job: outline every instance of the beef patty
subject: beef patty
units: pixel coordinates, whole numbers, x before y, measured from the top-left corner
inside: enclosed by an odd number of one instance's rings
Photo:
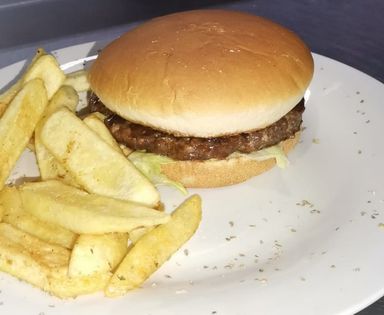
[[[193,160],[224,159],[232,153],[236,151],[244,153],[248,153],[272,146],[284,140],[294,137],[295,133],[300,130],[304,108],[304,98],[289,112],[279,120],[273,124],[263,129],[240,133],[235,135],[207,138],[177,136],[128,121],[115,114],[105,107],[95,94],[91,93],[89,99],[89,110],[92,112],[98,111],[106,115],[105,124],[118,142],[124,144],[134,150],[145,150],[148,152],[164,155],[176,160]]]

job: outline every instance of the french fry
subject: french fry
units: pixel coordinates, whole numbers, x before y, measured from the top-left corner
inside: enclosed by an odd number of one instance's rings
[[[70,111],[75,112],[79,101],[79,96],[75,89],[74,90],[71,86],[63,85],[62,85],[53,95],[48,104],[46,111],[47,114],[51,113],[62,107],[67,107]]]
[[[72,248],[78,235],[60,226],[45,222],[38,219],[24,210],[22,204],[19,192],[15,187],[3,187],[5,188],[0,193],[0,209],[3,209],[4,213],[3,218],[3,222],[11,224],[11,225],[40,239],[49,243],[60,245],[67,248]]]
[[[70,298],[103,290],[106,296],[117,296],[139,286],[193,235],[201,219],[201,201],[199,196],[193,196],[180,205],[171,215],[152,209],[159,206],[159,193],[153,185],[133,163],[126,157],[132,150],[118,144],[104,124],[102,114],[94,113],[81,120],[74,114],[79,100],[78,92],[90,90],[86,71],[82,70],[65,75],[55,58],[40,49],[18,81],[0,96],[0,269],[43,290],[61,298]],[[24,184],[18,187],[5,186],[5,182],[22,152],[29,144],[36,156],[43,181]],[[131,242],[128,249],[128,238]]]
[[[0,204],[4,209],[4,216],[7,217],[9,213],[12,213],[19,214],[23,211],[20,196],[18,190],[13,186],[5,186],[0,192]]]
[[[0,270],[7,272],[16,277],[42,289],[47,290],[49,283],[49,275],[52,269],[60,268],[68,264],[69,256],[69,251],[62,247],[46,243],[24,232],[20,231],[8,224],[0,223]]]
[[[22,77],[7,90],[1,94],[0,95],[0,117],[1,117],[7,106],[21,89],[25,81],[24,74]],[[27,66],[26,72],[27,72],[32,68],[33,68],[36,61],[42,56],[46,54],[46,53],[43,48],[39,48],[36,53],[28,67]]]
[[[61,70],[57,61],[52,55],[47,55],[44,49],[39,48],[37,52],[30,64],[19,80],[6,91],[0,95],[0,118],[8,105],[16,95],[23,87],[28,81],[38,78],[44,81],[47,92],[48,99],[50,99],[53,95],[63,83],[66,77],[63,71]]]
[[[121,150],[119,145],[113,137],[108,129],[105,125],[102,118],[104,115],[100,113],[95,112],[83,119],[83,122],[93,131],[106,143],[108,144],[115,149],[118,153],[122,153],[122,150]]]
[[[46,266],[39,263],[24,247],[9,240],[0,234],[0,270],[10,274],[39,288],[44,289],[48,286],[48,280],[49,268]]]
[[[128,155],[133,151],[125,146],[119,145],[113,137],[108,129],[105,125],[103,121],[105,116],[101,113],[95,112],[83,119],[84,123],[91,129],[96,133],[97,133],[102,140],[113,147],[117,152],[122,153],[128,158],[144,175],[152,174],[146,177],[153,181],[154,175],[153,167],[149,169],[148,167],[149,163],[147,162],[142,162],[143,158],[134,157],[135,153],[131,155]],[[136,238],[143,233],[137,231],[130,233],[134,239],[138,239]],[[162,179],[161,183],[167,182],[168,184],[172,182],[170,180],[166,181],[162,178],[167,178],[163,175],[160,174],[156,177]],[[180,189],[183,193],[187,194],[185,188],[178,184],[178,189]],[[149,153],[141,156],[143,156],[150,157]],[[159,173],[161,166],[159,163]],[[164,158],[157,157],[160,159],[166,159]]]
[[[18,214],[22,212],[22,205],[19,193],[15,186],[5,186],[0,192],[0,204],[4,209],[4,215],[7,216],[9,212],[10,213],[14,213]]]
[[[0,223],[0,270],[4,271],[43,290],[61,298],[75,297],[79,295],[87,294],[103,290],[109,279],[112,273],[100,273],[87,276],[68,278],[68,269],[69,251],[64,248],[46,243],[36,238],[18,230],[7,224]]]
[[[45,85],[47,92],[48,100],[52,97],[63,83],[66,77],[64,73],[61,69],[56,59],[52,55],[44,54],[39,57],[25,73],[22,78],[24,84],[29,81],[38,78],[42,79]]]
[[[71,174],[80,185],[82,187],[89,192],[119,199],[134,201],[152,207],[158,205],[159,201],[159,193],[149,180],[139,171],[135,167],[125,156],[115,151],[111,146],[107,144],[80,119],[66,109],[61,109],[50,115],[41,130],[40,136],[43,143],[47,148],[55,157]]]
[[[67,298],[74,298],[80,295],[88,294],[96,292],[103,290],[111,277],[111,273],[96,273],[89,276],[69,277],[67,268],[58,268],[49,272],[48,277],[48,285],[45,290],[54,295],[62,299]]]
[[[154,227],[139,227],[129,232],[129,240],[134,244],[144,235],[152,230],[153,230]]]
[[[67,267],[50,267],[38,260],[23,246],[10,240],[2,235],[0,235],[0,270],[8,273],[20,279],[54,295],[60,298],[70,298],[103,290],[110,278],[111,274],[107,273],[96,274],[89,276],[69,278],[67,275]]]
[[[128,253],[114,273],[104,292],[106,296],[111,297],[123,295],[130,290],[139,286],[155,271],[194,234],[201,220],[201,198],[197,195],[193,195],[178,207],[171,215],[171,219],[168,223],[158,226],[140,238]]]
[[[4,208],[0,203],[0,222],[2,222],[4,213],[5,212]]]
[[[77,235],[71,231],[55,224],[47,223],[40,220],[26,212],[20,214],[8,213],[4,216],[4,222],[11,224],[19,229],[39,238],[40,239],[50,243],[62,246],[66,248],[71,249],[75,242]]]
[[[3,113],[4,113],[6,109],[8,104],[4,103],[1,103],[0,101],[0,119]]]
[[[71,86],[61,86],[53,96],[49,102],[42,119],[37,126],[35,130],[34,146],[41,177],[44,180],[55,179],[59,179],[73,186],[79,186],[70,174],[54,157],[45,147],[41,141],[41,135],[40,137],[41,127],[44,123],[44,119],[55,111],[62,107],[65,107],[74,112],[78,104],[79,97],[76,91]]]
[[[55,268],[68,265],[69,260],[70,256],[70,252],[68,249],[61,246],[47,243],[29,234],[19,230],[11,225],[6,223],[0,223],[0,235],[5,237],[12,242],[18,244],[22,246],[38,261],[47,266],[51,268]]]
[[[41,142],[40,138],[36,133],[35,138],[35,151],[37,159],[41,177],[44,180],[59,179],[66,183],[76,187],[80,187],[68,171],[58,162],[56,160],[53,155],[49,152]]]
[[[69,266],[68,273],[69,277],[89,276],[98,273],[107,273],[114,270],[114,268],[118,265],[125,255],[127,251],[128,237],[128,233],[107,233],[109,234],[97,235],[84,234],[79,236],[72,251]]]
[[[64,184],[58,181],[53,181],[27,183],[19,187],[24,209],[41,220],[50,223],[56,224],[79,234],[100,234],[114,232],[127,232],[140,226],[150,226],[164,223],[169,220],[169,215],[134,202],[125,201],[98,195],[90,194],[78,189]]]
[[[47,93],[43,81],[39,79],[33,79],[25,84],[19,93],[15,97],[9,105],[0,120],[0,190],[2,189],[15,164],[29,141],[38,122],[42,115],[47,104]]]
[[[89,90],[90,89],[90,85],[88,80],[87,73],[85,70],[80,70],[67,74],[66,78],[64,82],[64,85],[68,85],[73,87],[77,92],[84,92]]]

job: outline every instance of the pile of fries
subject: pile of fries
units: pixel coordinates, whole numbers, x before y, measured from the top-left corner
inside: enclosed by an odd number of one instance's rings
[[[40,48],[29,66],[17,82],[0,96],[0,270],[10,274],[60,298],[68,298],[103,290],[107,297],[120,296],[139,286],[180,248],[195,232],[201,219],[201,201],[198,195],[191,196],[170,214],[160,211],[160,197],[156,188],[129,160],[103,123],[103,116],[97,112],[81,120],[76,114],[79,98],[78,93],[89,89],[85,73],[81,71],[67,75],[62,71],[56,59]],[[5,184],[26,146],[33,148],[40,172],[41,180],[16,186]]]

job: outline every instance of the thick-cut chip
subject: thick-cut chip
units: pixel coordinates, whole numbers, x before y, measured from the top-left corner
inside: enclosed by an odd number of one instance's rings
[[[131,162],[126,159],[124,155],[115,151],[111,146],[107,144],[80,119],[66,109],[62,109],[52,114],[46,121],[41,131],[41,139],[43,143],[47,148],[55,157],[71,174],[80,185],[89,192],[125,200],[129,200],[144,204],[152,207],[158,205],[159,201],[159,193],[149,180],[139,171],[135,167]]]
[[[0,204],[0,223],[3,219],[3,216],[5,211],[3,206]]]
[[[108,285],[105,289],[105,295],[110,297],[123,295],[128,291],[139,286],[155,271],[194,234],[201,220],[201,198],[197,195],[193,195],[178,207],[171,215],[171,219],[168,223],[158,226],[140,238],[128,253],[113,275]]]
[[[25,83],[36,78],[41,79],[44,83],[47,91],[47,95],[50,100],[53,95],[63,83],[66,77],[63,71],[61,70],[57,61],[52,55],[48,55],[43,49],[39,48],[37,52],[31,63],[18,81],[14,84],[6,91],[0,95],[0,117],[7,107],[8,105],[16,95],[23,87]]]
[[[58,181],[47,181],[45,182],[27,183],[19,187],[24,209],[43,221],[59,225],[72,231],[79,234],[100,234],[114,232],[127,232],[140,226],[149,226],[161,224],[169,221],[169,215],[134,202],[125,201],[93,194],[89,194],[83,191],[67,185]]]
[[[0,223],[0,270],[7,272],[16,277],[40,288],[46,290],[49,284],[48,278],[52,268],[61,268],[67,265],[69,260],[69,251],[62,247],[46,243],[5,223]]]
[[[114,269],[121,261],[127,252],[128,238],[128,233],[106,233],[108,234],[98,235],[83,234],[79,236],[72,251],[69,265],[68,274],[70,277],[81,276],[88,276],[97,273],[107,273],[114,270]]]
[[[39,238],[40,239],[50,243],[62,246],[68,248],[72,248],[75,242],[77,235],[71,231],[55,224],[44,222],[38,219],[32,215],[24,211],[20,214],[12,213],[6,213],[3,221],[12,225],[19,229]]]
[[[67,248],[72,248],[78,235],[60,226],[42,221],[38,219],[23,209],[19,191],[14,187],[5,187],[0,193],[0,209],[3,208],[4,210],[3,222],[8,223],[21,230],[49,243],[60,245]]]
[[[0,103],[0,118],[1,116],[5,112],[5,108],[6,109],[8,104],[2,103]]]
[[[19,193],[16,187],[14,186],[5,186],[0,192],[0,204],[4,209],[4,216],[6,217],[11,213],[19,214],[23,211],[22,206],[22,205]]]
[[[53,112],[62,107],[67,107],[70,111],[75,112],[79,101],[79,96],[75,89],[70,86],[62,85],[56,92],[52,97],[49,102],[47,107],[46,110],[47,115]]]
[[[45,147],[41,141],[40,132],[45,118],[60,108],[65,107],[74,112],[78,104],[79,97],[76,91],[71,86],[61,86],[53,96],[49,102],[42,119],[35,130],[35,136],[34,140],[36,156],[40,172],[41,178],[44,180],[55,179],[59,179],[73,186],[79,186],[70,174],[54,157]]]
[[[49,268],[46,266],[39,263],[22,245],[15,243],[0,235],[0,270],[10,274],[39,288],[43,289],[48,286],[48,280]]]
[[[23,87],[25,83],[29,81],[37,78],[43,80],[47,91],[47,95],[49,99],[52,97],[57,90],[63,83],[66,77],[63,71],[61,70],[57,61],[52,55],[47,55],[43,48],[39,48],[36,53],[30,64],[22,75],[20,79],[15,83],[7,90],[0,95],[0,118],[5,111],[8,105],[16,95]]]
[[[129,240],[134,244],[144,235],[152,230],[153,230],[154,227],[139,227],[129,232]]]
[[[4,111],[5,111],[8,104],[4,103],[1,103],[0,101],[0,119],[2,115]]]
[[[168,158],[154,154],[141,152],[134,152],[126,146],[118,144],[111,134],[109,130],[105,125],[103,121],[105,116],[99,112],[95,112],[83,119],[84,123],[91,129],[98,134],[100,138],[113,147],[117,152],[121,153],[129,159],[141,173],[145,175],[153,184],[158,185],[162,184],[171,186],[176,188],[184,194],[188,194],[186,190],[180,183],[171,180],[161,173],[161,164],[172,163],[172,160]]]
[[[36,260],[45,265],[52,268],[55,267],[68,265],[69,260],[70,256],[70,252],[68,249],[58,245],[52,244],[47,243],[29,234],[19,230],[11,225],[6,223],[0,223],[0,235],[5,237],[9,240],[14,243],[19,244],[25,248]]]
[[[0,270],[8,273],[12,275],[60,298],[70,298],[103,290],[111,277],[111,273],[106,273],[96,274],[89,276],[69,278],[67,274],[67,266],[58,266],[50,267],[41,262],[26,249],[23,245],[16,243],[0,234]]]
[[[59,268],[59,269],[51,271],[48,276],[48,280],[49,286],[45,290],[54,295],[60,298],[74,298],[78,296],[92,293],[100,291],[104,289],[108,282],[111,276],[111,273],[97,273],[90,276],[73,277],[69,277],[67,268]]]
[[[0,95],[0,117],[1,117],[7,106],[21,89],[22,88],[24,83],[25,83],[24,74],[19,80],[14,83],[11,87],[1,94]],[[36,53],[31,62],[27,68],[25,73],[27,73],[30,69],[34,67],[35,62],[42,56],[46,54],[46,53],[43,48],[39,48]]]
[[[12,275],[37,287],[61,298],[75,297],[79,295],[87,294],[103,290],[109,279],[112,273],[100,273],[88,276],[68,278],[68,271],[69,251],[62,247],[46,243],[26,233],[20,231],[7,224],[0,223],[0,270],[4,271]]]
[[[56,59],[51,55],[45,54],[38,58],[23,76],[23,83],[27,82],[33,79],[38,78],[42,79],[45,85],[47,92],[48,100],[52,97],[63,83],[66,77],[64,73],[61,69]]]
[[[25,148],[38,122],[42,115],[47,104],[47,96],[43,81],[39,79],[35,79],[28,82],[14,98],[3,115],[0,119],[0,190],[3,188],[4,184],[11,172],[19,157]]]
[[[122,149],[121,151],[119,144],[116,141],[111,134],[109,130],[105,125],[103,121],[103,114],[96,112],[95,112],[83,119],[84,123],[93,131],[105,142],[115,149],[118,153],[122,153]]]
[[[66,85],[72,86],[77,92],[84,92],[89,90],[90,89],[90,85],[88,80],[87,73],[85,70],[81,70],[70,73],[68,73],[64,82],[65,86]]]

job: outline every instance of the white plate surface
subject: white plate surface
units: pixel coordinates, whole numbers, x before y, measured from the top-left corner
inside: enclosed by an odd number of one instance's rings
[[[200,193],[203,199],[204,210],[202,223],[196,235],[140,289],[133,291],[122,298],[108,299],[99,294],[63,301],[50,296],[0,272],[0,314],[73,314],[112,315],[127,314],[209,314],[353,314],[384,295],[384,153],[382,137],[384,133],[384,88],[383,84],[352,68],[322,56],[314,55],[316,67],[305,114],[302,141],[289,157],[290,165],[286,170],[275,169],[242,184],[224,188],[205,190],[190,190],[190,193]],[[89,55],[93,44],[84,44],[54,52],[63,65]],[[31,154],[25,153],[14,171],[13,178],[36,175],[36,166]],[[170,189],[161,189],[162,197],[169,211],[185,197]],[[0,87],[14,78],[23,65],[22,62],[0,70]],[[68,70],[76,69],[72,63]]]

